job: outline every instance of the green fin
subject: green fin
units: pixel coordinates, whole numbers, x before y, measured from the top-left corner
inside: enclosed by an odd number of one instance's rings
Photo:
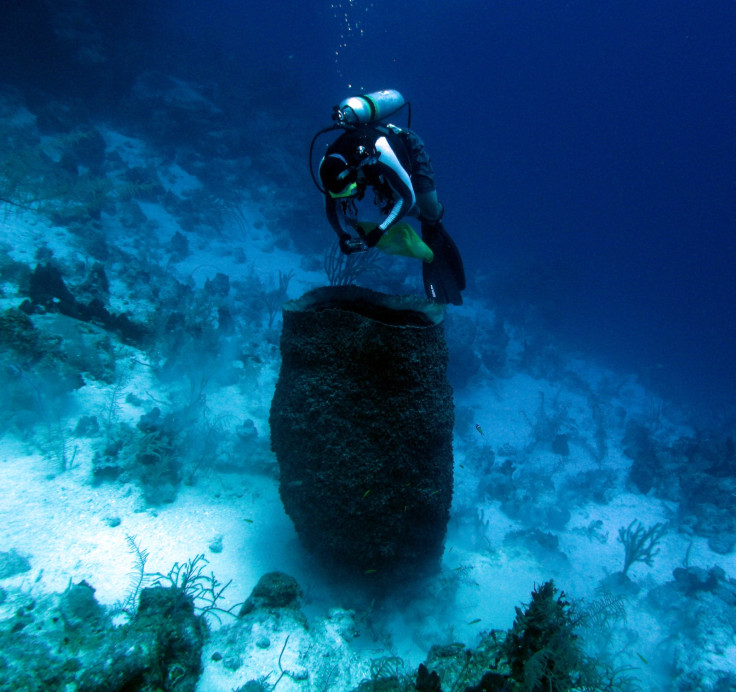
[[[433,254],[431,250],[422,240],[409,223],[405,222],[400,222],[389,227],[375,246],[386,254],[403,256],[420,260],[424,262],[432,262]],[[359,224],[364,234],[368,233],[378,225],[361,221]]]

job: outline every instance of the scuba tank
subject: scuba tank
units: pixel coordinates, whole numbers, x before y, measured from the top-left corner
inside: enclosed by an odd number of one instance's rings
[[[407,127],[411,128],[411,103],[404,100],[403,96],[396,90],[388,89],[345,98],[339,105],[334,106],[332,118],[334,123],[316,133],[312,140],[309,151],[309,168],[312,179],[316,187],[324,194],[325,192],[316,177],[313,162],[313,154],[315,143],[320,136],[332,131],[344,129],[357,129],[388,117],[406,107],[408,112]]]
[[[405,100],[397,90],[389,89],[350,97],[342,101],[339,105],[334,107],[333,118],[339,124],[346,126],[362,123],[362,124],[381,120],[393,114],[405,105]]]

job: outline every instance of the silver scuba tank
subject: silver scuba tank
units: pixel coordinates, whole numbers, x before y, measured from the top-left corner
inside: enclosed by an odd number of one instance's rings
[[[360,123],[367,123],[383,119],[391,115],[401,108],[406,103],[403,97],[397,90],[390,89],[349,97],[336,106],[333,118],[342,124],[349,125]]]

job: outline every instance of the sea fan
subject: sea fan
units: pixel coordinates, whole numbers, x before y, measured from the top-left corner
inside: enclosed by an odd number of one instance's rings
[[[128,545],[129,552],[134,556],[135,567],[129,574],[129,586],[128,591],[119,609],[130,615],[135,612],[137,602],[140,591],[147,577],[145,570],[145,566],[149,555],[147,550],[141,549],[136,541],[136,536],[131,536],[126,534],[125,538]]]

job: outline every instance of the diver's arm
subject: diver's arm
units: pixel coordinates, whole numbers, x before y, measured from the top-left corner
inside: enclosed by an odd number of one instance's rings
[[[377,228],[381,233],[385,232],[389,227],[406,215],[413,205],[414,195],[407,196],[400,186],[398,189],[385,175],[391,187],[394,191],[396,200],[385,219],[381,222]],[[411,187],[408,191],[411,192]]]
[[[326,194],[325,199],[325,210],[328,221],[339,238],[339,246],[342,253],[346,254],[350,254],[367,250],[367,246],[361,238],[355,238],[346,230],[345,217],[343,211],[338,211],[339,207],[337,201]]]
[[[328,195],[325,195],[325,210],[328,222],[339,237],[342,237],[346,232],[342,226],[338,214],[336,200]]]
[[[415,197],[408,172],[402,166],[385,137],[380,137],[376,143],[376,148],[380,155],[374,169],[375,174],[382,176],[394,192],[395,201],[386,217],[373,232],[376,242],[385,231],[409,212],[415,203]]]

